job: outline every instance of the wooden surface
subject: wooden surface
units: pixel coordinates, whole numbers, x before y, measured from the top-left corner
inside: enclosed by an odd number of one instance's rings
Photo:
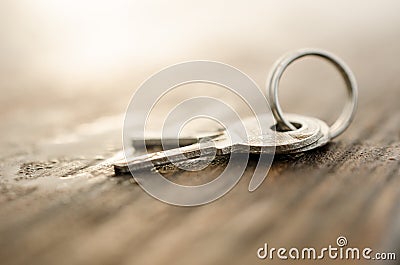
[[[352,247],[370,247],[376,251],[397,253],[397,263],[400,258],[400,69],[398,61],[400,57],[400,38],[397,20],[379,23],[369,32],[358,23],[352,24],[350,33],[343,24],[330,38],[322,30],[303,38],[291,28],[293,42],[281,38],[281,47],[264,48],[247,43],[247,48],[233,45],[221,55],[213,47],[164,60],[161,64],[148,64],[131,68],[104,83],[83,82],[76,84],[38,78],[16,79],[7,82],[9,75],[2,75],[2,86],[8,88],[1,98],[0,151],[0,264],[285,264],[289,261],[259,260],[256,256],[257,249],[265,243],[277,247],[324,247],[330,244],[335,245],[337,236],[345,235]],[[212,203],[199,207],[176,207],[161,202],[148,195],[128,176],[115,176],[111,167],[103,163],[121,150],[122,114],[134,89],[152,73],[172,63],[198,58],[219,60],[237,67],[253,78],[262,88],[268,68],[284,51],[310,45],[331,50],[343,58],[355,72],[360,88],[360,102],[355,120],[346,132],[325,147],[299,155],[276,157],[265,181],[255,192],[250,193],[247,189],[257,158],[253,156],[244,175],[236,187],[225,196]],[[316,59],[294,65],[283,82],[281,95],[284,110],[318,116],[332,123],[343,103],[344,86],[334,70]],[[179,170],[164,172],[169,178],[196,184],[219,174],[224,169],[224,163],[218,163],[202,171],[189,173]],[[359,262],[324,259],[317,264],[350,264]],[[164,113],[174,102],[166,103],[160,109]],[[72,85],[77,89],[57,89]],[[196,93],[206,92],[200,87]],[[360,32],[355,25],[360,25]]]

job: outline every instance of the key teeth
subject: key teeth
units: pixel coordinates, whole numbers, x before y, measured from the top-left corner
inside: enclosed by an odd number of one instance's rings
[[[119,165],[114,165],[114,171],[115,175],[119,176],[122,175],[130,174],[129,168],[127,172],[126,168],[118,166]]]

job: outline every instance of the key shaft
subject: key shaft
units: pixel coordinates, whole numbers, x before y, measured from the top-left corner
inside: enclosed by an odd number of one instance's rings
[[[136,171],[148,169],[161,166],[172,163],[174,163],[209,155],[222,154],[223,150],[220,148],[223,146],[217,147],[215,146],[214,142],[210,141],[209,142],[197,143],[179,148],[156,152],[130,158],[121,160],[114,162],[114,168],[116,172],[121,173],[129,173],[129,170]]]

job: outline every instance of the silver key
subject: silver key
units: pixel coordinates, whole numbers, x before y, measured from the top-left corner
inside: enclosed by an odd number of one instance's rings
[[[200,157],[202,155],[222,155],[232,153],[250,153],[254,154],[269,153],[274,153],[280,154],[300,152],[311,149],[326,143],[328,138],[324,133],[328,131],[328,127],[324,122],[314,118],[299,115],[287,114],[287,116],[291,122],[300,128],[293,131],[280,132],[274,130],[275,121],[265,117],[259,120],[267,121],[269,130],[262,134],[257,120],[253,118],[249,118],[232,125],[227,131],[238,132],[242,125],[246,128],[248,133],[247,137],[242,137],[232,142],[226,132],[210,141],[203,143],[197,143],[183,147],[169,150],[152,153],[135,157],[131,157],[114,162],[115,171],[119,173],[127,173],[131,171],[139,170],[162,166],[171,163],[180,162],[186,160]]]
[[[160,137],[161,132],[151,131],[146,131],[144,142],[146,147],[151,148],[164,148],[168,149],[176,147],[177,143],[180,146],[185,146],[197,143],[202,140],[207,138],[210,139],[215,138],[223,134],[223,130],[219,130],[215,128],[214,129],[206,132],[202,131],[201,132],[193,131],[181,134],[178,139],[172,136]],[[143,139],[134,135],[132,138],[132,145],[135,149],[139,149],[143,148]]]
[[[302,152],[316,148],[325,144],[345,131],[354,117],[357,104],[358,93],[356,80],[350,69],[342,60],[327,52],[315,49],[304,49],[288,55],[278,61],[270,75],[269,86],[269,95],[272,112],[277,122],[277,127],[288,130],[283,132],[274,130],[275,125],[275,121],[267,119],[269,130],[264,133],[260,133],[257,120],[250,118],[242,122],[248,130],[249,127],[249,135],[236,141],[231,142],[226,132],[210,141],[205,143],[198,143],[179,148],[153,153],[118,161],[113,164],[116,172],[126,173],[130,170],[136,170],[160,166],[173,162],[177,162],[199,157],[203,154],[209,154],[250,153],[260,154],[263,153],[275,153],[280,154]],[[298,59],[308,55],[317,56],[326,59],[333,64],[338,69],[345,80],[347,87],[348,97],[348,101],[342,113],[337,121],[330,127],[324,122],[318,119],[299,115],[287,114],[283,115],[278,99],[278,87],[280,78],[287,67],[293,62]],[[235,124],[227,131],[235,131]]]

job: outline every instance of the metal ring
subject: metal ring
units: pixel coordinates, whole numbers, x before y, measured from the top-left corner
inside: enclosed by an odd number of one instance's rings
[[[310,55],[322,57],[332,63],[341,74],[345,81],[347,89],[347,99],[346,104],[341,114],[334,124],[330,127],[329,134],[331,139],[336,137],[343,133],[350,124],[354,117],[357,104],[358,93],[356,80],[351,70],[341,59],[330,53],[319,49],[302,49],[289,54],[278,60],[273,70],[271,71],[269,79],[269,96],[272,112],[277,122],[277,127],[278,127],[284,130],[296,130],[296,128],[288,121],[284,118],[278,99],[278,86],[283,73],[291,63],[300,58]]]

